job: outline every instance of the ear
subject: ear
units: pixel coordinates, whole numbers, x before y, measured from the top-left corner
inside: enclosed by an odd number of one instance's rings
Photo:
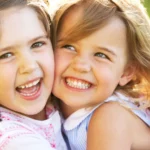
[[[132,80],[135,75],[136,71],[136,66],[133,62],[133,64],[128,64],[124,71],[124,72],[120,79],[119,84],[120,86],[124,86],[125,85],[130,81]]]

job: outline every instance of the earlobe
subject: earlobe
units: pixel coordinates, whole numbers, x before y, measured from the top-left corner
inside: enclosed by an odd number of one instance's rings
[[[128,66],[125,70],[123,74],[120,79],[119,84],[120,86],[124,86],[125,85],[132,80],[135,75],[136,70],[136,66],[132,64],[131,66],[131,64],[129,65]]]

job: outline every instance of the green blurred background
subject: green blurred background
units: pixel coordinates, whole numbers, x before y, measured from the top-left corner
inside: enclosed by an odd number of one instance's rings
[[[149,15],[150,17],[150,0],[144,0],[144,4],[146,8]]]

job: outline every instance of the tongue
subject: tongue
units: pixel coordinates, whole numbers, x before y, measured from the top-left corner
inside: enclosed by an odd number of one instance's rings
[[[37,85],[32,87],[21,89],[22,88],[17,88],[17,91],[20,93],[27,94],[31,94],[35,92],[38,88],[40,86]]]

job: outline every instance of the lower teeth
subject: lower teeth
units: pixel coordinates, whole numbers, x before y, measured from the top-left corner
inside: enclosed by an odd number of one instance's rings
[[[27,97],[32,96],[38,91],[40,84],[38,84],[30,88],[27,88],[23,90],[17,89],[18,92],[22,95]]]

